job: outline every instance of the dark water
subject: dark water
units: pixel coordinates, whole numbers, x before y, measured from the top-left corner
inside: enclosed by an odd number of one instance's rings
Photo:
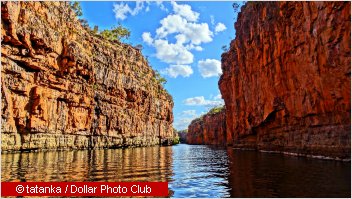
[[[259,153],[252,151],[240,151],[229,148],[215,148],[206,146],[181,144],[173,147],[157,147],[121,149],[92,150],[26,153],[2,154],[1,163],[2,181],[136,181],[168,181],[170,190],[174,192],[173,197],[351,197],[351,163],[286,156],[278,154]]]

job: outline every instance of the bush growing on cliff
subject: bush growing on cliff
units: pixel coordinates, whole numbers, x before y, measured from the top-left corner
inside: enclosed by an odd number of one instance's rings
[[[168,82],[167,81],[164,77],[163,78],[157,70],[155,72],[155,76],[154,77],[157,82],[163,85],[164,85]]]
[[[176,137],[174,137],[173,141],[173,145],[179,144],[180,143],[180,139],[177,135]]]
[[[223,52],[228,52],[229,50],[227,46],[228,45],[223,45],[222,48]]]
[[[224,106],[217,106],[219,107],[215,107],[209,110],[208,114],[215,114],[221,112],[224,108]]]
[[[71,9],[75,12],[76,16],[82,16],[83,14],[82,9],[80,3],[81,2],[73,1],[75,2],[70,2]]]
[[[104,30],[99,34],[104,38],[111,41],[120,41],[122,39],[128,39],[130,36],[130,30],[129,30],[121,25],[120,23],[117,27],[112,27],[112,29],[110,30]]]

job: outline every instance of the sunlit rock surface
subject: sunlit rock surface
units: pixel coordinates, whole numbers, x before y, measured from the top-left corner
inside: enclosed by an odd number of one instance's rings
[[[144,146],[158,144],[172,143],[174,134],[172,126],[173,118],[172,108],[173,104],[172,98],[155,78],[154,72],[139,50],[125,44],[107,41],[98,36],[94,36],[81,26],[70,7],[68,2],[1,2],[1,31],[2,35],[1,56],[1,67],[2,120],[1,124],[2,132],[2,150],[50,149],[65,148],[86,148],[109,147]]]

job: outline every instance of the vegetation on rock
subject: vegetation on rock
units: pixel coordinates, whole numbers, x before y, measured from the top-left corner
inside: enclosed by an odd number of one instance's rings
[[[130,36],[130,30],[124,27],[120,24],[116,27],[112,27],[111,30],[104,30],[101,32],[100,33],[101,36],[106,39],[112,41],[121,41],[121,39],[128,39]]]

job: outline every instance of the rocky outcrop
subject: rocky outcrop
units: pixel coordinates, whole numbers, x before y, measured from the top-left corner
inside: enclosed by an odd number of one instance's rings
[[[128,45],[117,42],[110,42],[92,34],[81,26],[70,7],[68,2],[1,2],[1,31],[2,35],[1,54],[1,67],[2,120],[1,124],[2,132],[2,150],[50,149],[65,148],[121,147],[132,146],[144,146],[165,143],[172,143],[174,133],[172,125],[173,119],[172,109],[173,105],[172,97],[168,94],[157,80],[154,72],[139,50]]]
[[[351,11],[350,2],[248,2],[242,9],[235,26],[236,32],[236,39],[231,42],[230,50],[222,55],[222,67],[223,73],[219,82],[219,86],[226,106],[226,115],[227,143],[239,147],[251,147],[264,150],[292,152],[301,154],[320,155],[342,158],[350,158],[351,108]]]
[[[196,144],[219,145],[225,145],[226,143],[226,122],[225,109],[222,109],[221,111],[213,113],[214,112],[210,112],[203,116],[192,121],[190,125],[188,127],[188,132],[186,136],[186,142],[189,144]]]

